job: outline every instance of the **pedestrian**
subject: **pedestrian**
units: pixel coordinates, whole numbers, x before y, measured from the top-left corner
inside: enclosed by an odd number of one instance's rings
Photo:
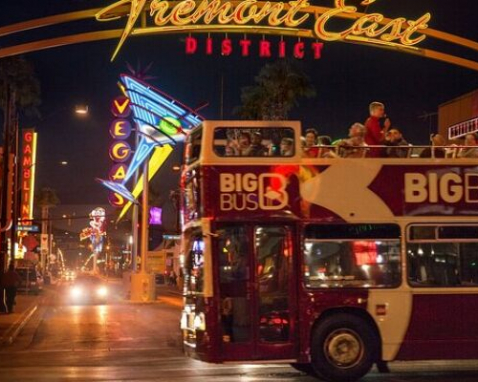
[[[3,275],[5,273],[0,273],[0,313],[6,313],[7,311],[7,309],[5,305],[5,290],[2,283]]]
[[[9,266],[8,271],[3,275],[2,280],[2,286],[5,290],[6,295],[6,299],[7,313],[13,313],[13,308],[15,304],[15,300],[18,287],[21,281],[19,274],[15,270],[14,264],[12,261]]]

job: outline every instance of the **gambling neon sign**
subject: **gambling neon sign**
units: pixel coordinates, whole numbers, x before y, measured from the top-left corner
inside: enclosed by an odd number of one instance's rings
[[[22,190],[21,197],[21,205],[20,210],[22,225],[31,225],[33,217],[34,190],[35,188],[35,169],[37,146],[37,133],[32,129],[27,129],[22,131],[22,140],[21,179]]]
[[[323,41],[345,41],[406,49],[412,49],[428,37],[423,33],[429,28],[428,24],[431,19],[431,13],[426,13],[413,21],[403,17],[389,19],[379,13],[364,14],[356,18],[358,7],[347,4],[347,0],[335,0],[333,8],[311,6],[308,0],[296,0],[287,2],[262,2],[255,0],[232,1],[212,0],[187,0],[170,2],[163,0],[152,0],[149,4],[149,13],[155,26],[135,28],[140,15],[145,11],[148,0],[121,0],[97,13],[96,17],[100,22],[119,18],[116,12],[127,4],[131,4],[127,23],[113,57],[114,58],[130,35],[138,35],[179,32],[187,33],[196,32],[209,32],[275,34],[314,38]],[[337,17],[354,19],[349,27],[336,31],[329,26]],[[378,0],[363,0],[360,5],[367,6]]]

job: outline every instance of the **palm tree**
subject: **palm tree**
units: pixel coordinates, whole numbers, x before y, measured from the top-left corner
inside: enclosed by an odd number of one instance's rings
[[[55,190],[50,188],[45,187],[41,189],[39,193],[35,196],[35,203],[38,207],[42,208],[46,208],[48,209],[56,207],[60,202]]]
[[[298,105],[299,98],[310,98],[316,95],[315,89],[306,75],[296,64],[288,60],[279,60],[274,63],[265,65],[258,74],[255,79],[256,85],[242,88],[241,97],[242,105],[234,110],[242,119],[261,120],[286,120],[291,110]]]
[[[0,60],[0,109],[5,112],[6,106],[7,91],[15,95],[15,105],[18,111],[34,116],[39,117],[38,107],[41,103],[40,98],[41,92],[39,79],[36,76],[33,64],[22,57],[15,56],[6,58]]]

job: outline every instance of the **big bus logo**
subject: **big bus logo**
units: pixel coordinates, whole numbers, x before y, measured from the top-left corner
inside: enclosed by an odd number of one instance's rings
[[[462,175],[451,172],[441,174],[433,172],[427,174],[415,173],[409,173],[405,174],[405,199],[407,203],[439,203],[442,201],[446,203],[453,204],[464,202],[474,204],[478,203],[478,173],[470,173]]]
[[[286,190],[287,182],[286,178],[282,175],[278,174],[262,174],[258,175],[250,173],[243,174],[237,173],[222,173],[220,176],[220,207],[221,211],[254,211],[258,210],[273,211],[281,210],[288,205],[289,197]]]

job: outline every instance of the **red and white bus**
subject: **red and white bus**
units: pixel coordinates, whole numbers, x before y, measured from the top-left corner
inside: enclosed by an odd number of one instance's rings
[[[404,159],[369,158],[303,158],[301,154],[301,127],[299,122],[264,122],[208,121],[191,133],[186,144],[186,162],[182,178],[183,253],[185,258],[185,303],[181,321],[185,349],[188,354],[206,362],[285,362],[329,381],[350,381],[360,379],[373,365],[398,360],[478,359],[478,159],[422,159],[412,153]],[[241,156],[231,149],[230,142],[237,142],[244,134],[260,136],[263,147]],[[295,148],[281,156],[280,143],[285,137]]]

